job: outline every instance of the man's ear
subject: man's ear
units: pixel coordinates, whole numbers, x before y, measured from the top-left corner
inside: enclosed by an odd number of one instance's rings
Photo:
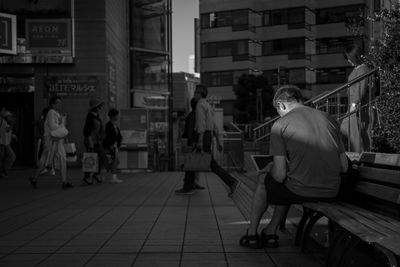
[[[286,106],[284,103],[280,102],[278,102],[279,108],[280,110],[285,111],[287,107]]]

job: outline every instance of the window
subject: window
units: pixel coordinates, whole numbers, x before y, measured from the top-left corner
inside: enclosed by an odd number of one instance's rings
[[[290,69],[282,68],[283,69],[280,69],[279,81],[278,78],[278,69],[270,70],[264,70],[263,72],[263,76],[268,80],[270,84],[276,85],[281,84],[281,85],[286,84],[291,84],[299,86],[301,88],[303,88],[306,82],[305,76],[306,70],[305,72],[305,68],[296,68]]]
[[[298,8],[282,9],[265,11],[263,14],[263,25],[266,26],[280,25],[284,24],[293,25],[300,25],[304,26],[305,20],[305,7],[300,7],[302,8]]]
[[[344,83],[347,81],[347,77],[348,77],[352,70],[352,68],[350,67],[343,67],[339,68],[332,68],[318,69],[317,72],[317,83]]]
[[[201,78],[202,76],[202,82],[207,86],[212,86],[210,87],[217,86],[231,86],[233,83],[233,72],[231,71],[223,71],[219,72],[206,72],[202,73]]]
[[[223,42],[207,43],[203,43],[202,46],[202,56],[203,58],[212,57],[220,57],[238,55],[248,55],[248,40],[234,40],[236,41]]]
[[[343,53],[346,47],[351,44],[354,43],[358,44],[362,49],[364,46],[363,40],[361,38],[347,37],[338,37],[336,38],[329,38],[317,39],[316,42],[316,54],[324,54],[339,53]]]
[[[354,5],[352,6],[339,7],[320,9],[316,11],[316,24],[320,24],[335,23],[346,22],[350,20],[348,19],[355,18],[359,18],[361,14],[363,17],[364,15],[365,6],[363,5]]]
[[[285,54],[292,55],[304,55],[303,58],[305,57],[305,40],[302,36],[301,38],[280,39],[268,41],[264,41],[262,46],[263,54],[264,56],[275,55]]]
[[[200,19],[201,17],[201,27],[204,28],[222,27],[242,25],[248,25],[249,21],[249,10],[245,9],[247,10],[241,10],[227,11],[201,14]]]

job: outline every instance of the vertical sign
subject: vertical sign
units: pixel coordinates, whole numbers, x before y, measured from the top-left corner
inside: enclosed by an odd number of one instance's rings
[[[17,51],[16,46],[17,37],[16,30],[16,16],[10,14],[0,13],[0,53],[7,54],[11,54],[16,55]]]

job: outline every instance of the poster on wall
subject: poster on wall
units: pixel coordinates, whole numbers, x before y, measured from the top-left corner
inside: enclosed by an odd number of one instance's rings
[[[147,145],[148,116],[146,109],[138,108],[131,109],[124,109],[120,111],[120,126],[121,134],[123,137],[122,144],[131,146],[140,145],[140,146]]]

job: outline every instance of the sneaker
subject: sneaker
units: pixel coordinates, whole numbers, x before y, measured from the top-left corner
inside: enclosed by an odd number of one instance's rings
[[[194,186],[194,189],[197,190],[203,190],[206,188],[196,183]]]
[[[92,181],[94,180],[89,178],[91,177],[84,177],[83,180],[87,185],[93,185],[94,182]]]
[[[62,184],[62,189],[68,189],[73,187],[73,185],[69,182],[65,182],[63,183]]]
[[[56,175],[55,170],[53,167],[50,171],[50,173],[53,177],[54,176]]]
[[[183,188],[178,190],[177,191],[176,189],[175,194],[180,195],[190,195],[194,193],[195,192],[194,189],[189,189]]]
[[[37,180],[32,176],[29,177],[29,182],[30,182],[33,188],[37,188]]]
[[[110,183],[119,184],[123,183],[124,181],[120,179],[116,178],[114,178],[110,180]]]

